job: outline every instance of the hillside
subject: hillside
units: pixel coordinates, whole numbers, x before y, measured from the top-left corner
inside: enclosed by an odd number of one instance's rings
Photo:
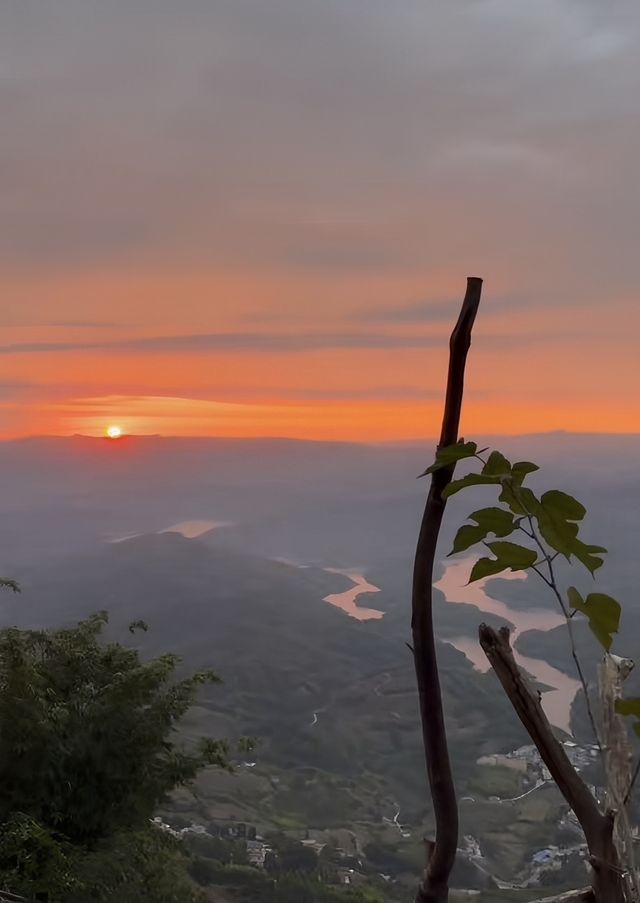
[[[413,446],[393,448],[314,443],[165,440],[135,440],[117,450],[94,439],[0,443],[0,456],[9,474],[6,510],[1,517],[3,571],[21,580],[23,595],[3,598],[2,623],[32,626],[67,623],[100,609],[110,610],[112,635],[140,645],[147,656],[175,650],[189,667],[212,666],[225,683],[202,697],[186,724],[187,737],[207,733],[221,736],[256,735],[260,743],[251,763],[240,763],[235,776],[206,773],[193,794],[178,794],[172,809],[201,822],[232,817],[257,824],[262,830],[285,829],[294,835],[353,836],[360,847],[372,842],[402,860],[409,875],[420,868],[420,839],[430,824],[411,658],[408,649],[411,557],[425,486],[414,478],[424,461],[424,451]],[[450,605],[436,592],[436,621],[446,709],[459,794],[463,832],[485,839],[488,868],[506,881],[521,871],[536,849],[558,835],[562,806],[552,787],[507,805],[495,800],[517,798],[526,786],[519,775],[476,765],[478,756],[509,751],[527,739],[492,675],[480,675],[446,639],[474,635],[479,621],[486,618],[473,605]],[[623,528],[634,520],[635,490],[628,483],[630,453],[638,445],[633,436],[611,441],[604,451],[582,453],[572,437],[554,437],[543,482],[572,489],[590,506],[594,536],[615,548],[614,560],[628,562],[633,539]],[[384,611],[382,620],[360,622],[322,600],[351,586],[350,579],[322,568],[356,565],[382,591],[359,602]],[[441,546],[443,556],[464,513],[487,502],[480,491],[450,506]],[[540,605],[530,586],[494,581],[495,591],[515,608]],[[194,539],[163,530],[182,520],[200,519],[227,523]],[[537,654],[568,668],[553,633],[521,638],[522,645],[535,640]],[[617,448],[621,458],[616,472],[593,469],[599,455]],[[563,472],[562,447],[578,456],[577,476]],[[628,586],[627,569],[612,569],[616,593]],[[151,631],[131,637],[127,624],[142,617]],[[512,440],[514,456],[528,456],[525,440]],[[273,558],[293,558],[314,567],[296,567]],[[106,540],[140,533],[127,541]]]

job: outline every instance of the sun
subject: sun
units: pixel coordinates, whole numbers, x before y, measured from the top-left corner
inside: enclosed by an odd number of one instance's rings
[[[111,439],[119,439],[123,435],[121,427],[117,425],[109,425],[106,430],[106,436]]]

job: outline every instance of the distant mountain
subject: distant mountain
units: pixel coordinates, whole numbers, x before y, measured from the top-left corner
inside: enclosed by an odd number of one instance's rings
[[[372,565],[383,557],[411,557],[427,484],[415,478],[433,457],[433,443],[390,446],[269,439],[265,440],[148,438],[126,437],[117,441],[76,437],[0,441],[0,471],[4,476],[0,523],[0,569],[21,574],[31,563],[89,550],[105,538],[158,531],[182,520],[203,518],[232,524],[214,541],[269,557],[280,557],[335,566]],[[597,516],[596,531],[607,544],[612,536],[624,542],[615,564],[624,569],[633,557],[633,545],[625,543],[640,503],[640,488],[633,476],[640,456],[640,437],[550,434],[535,437],[475,437],[518,458],[533,460],[542,465],[541,485],[554,485],[576,492]],[[453,500],[447,513],[442,545],[449,543],[456,526],[479,497],[481,505],[486,493]]]

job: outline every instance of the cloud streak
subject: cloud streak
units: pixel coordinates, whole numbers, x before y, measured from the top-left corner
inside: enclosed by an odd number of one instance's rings
[[[454,322],[460,307],[460,298],[452,298],[447,300],[423,300],[404,305],[396,305],[378,308],[373,310],[363,309],[354,313],[354,318],[363,322],[380,323],[419,323],[423,324],[443,322],[449,324]],[[513,295],[506,297],[490,298],[483,303],[482,312],[484,316],[495,314],[509,314],[516,311],[525,311],[530,310],[535,306],[529,297]]]
[[[417,332],[398,334],[380,332],[326,333],[270,333],[230,332],[222,333],[160,336],[128,339],[119,341],[61,342],[22,342],[0,345],[0,355],[75,353],[98,351],[113,353],[137,352],[154,354],[177,352],[201,353],[218,352],[249,352],[265,354],[300,353],[329,350],[393,350],[429,348],[442,348],[448,339],[445,335],[421,334]],[[484,334],[481,340],[486,347],[497,348],[515,344],[526,345],[540,341],[563,341],[563,337],[551,330],[546,332],[498,335]]]

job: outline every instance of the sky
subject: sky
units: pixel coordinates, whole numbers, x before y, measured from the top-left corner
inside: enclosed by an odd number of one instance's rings
[[[469,274],[484,277],[484,293],[469,360],[463,434],[567,431],[640,432],[638,231],[640,224],[640,56],[640,6],[633,0],[265,0],[6,0],[0,6],[0,222],[0,437],[82,433],[99,436],[114,422],[126,432],[174,435],[272,435],[371,441],[435,436],[439,430],[448,351],[447,344]]]

